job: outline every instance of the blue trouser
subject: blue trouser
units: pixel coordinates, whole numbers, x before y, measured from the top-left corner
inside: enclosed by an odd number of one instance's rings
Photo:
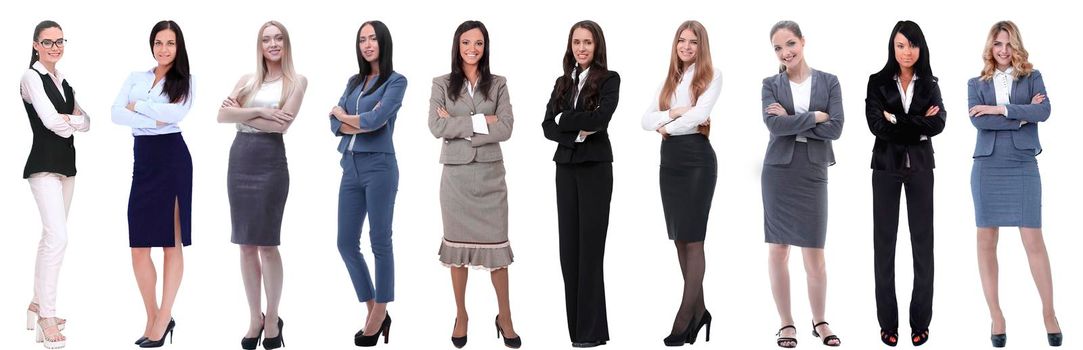
[[[340,162],[343,172],[339,194],[337,247],[349,273],[359,301],[364,302],[375,298],[377,303],[386,303],[394,300],[394,268],[392,242],[392,221],[399,176],[395,155],[391,153],[344,152]],[[366,213],[369,217],[371,249],[375,258],[375,291],[368,267],[360,249],[360,238]]]

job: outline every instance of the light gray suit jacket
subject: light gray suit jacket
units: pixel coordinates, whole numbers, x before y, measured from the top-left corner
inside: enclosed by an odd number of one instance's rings
[[[763,164],[789,164],[792,159],[797,135],[807,138],[808,153],[809,161],[813,163],[825,163],[832,166],[835,162],[831,141],[839,138],[843,129],[844,118],[840,86],[836,76],[816,70],[812,70],[810,79],[812,84],[809,112],[795,115],[793,98],[787,74],[783,72],[763,79],[762,98],[762,107],[764,111],[771,104],[780,103],[788,113],[784,116],[772,116],[763,111],[763,119],[770,133],[770,138]],[[828,121],[816,124],[814,111],[826,112],[830,117]]]
[[[487,100],[479,90],[471,98],[465,82],[455,102],[447,98],[447,91],[450,79],[448,74],[433,79],[428,123],[430,130],[435,137],[444,139],[440,157],[441,164],[467,164],[473,162],[493,162],[502,160],[502,154],[499,142],[509,139],[512,132],[513,124],[512,108],[506,85],[506,78],[493,74]],[[499,121],[488,125],[489,134],[474,134],[471,116],[476,114],[496,115]],[[436,112],[439,107],[445,108],[451,116],[447,118],[440,118]]]

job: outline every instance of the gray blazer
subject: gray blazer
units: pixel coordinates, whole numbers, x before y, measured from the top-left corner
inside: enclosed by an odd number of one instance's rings
[[[1044,83],[1039,70],[1034,70],[1028,75],[1014,80],[1011,93],[1009,98],[1010,104],[1006,105],[1009,115],[986,115],[979,117],[969,117],[973,125],[978,129],[974,157],[987,156],[992,154],[997,131],[1010,131],[1015,148],[1021,150],[1033,150],[1035,155],[1039,154],[1042,150],[1039,140],[1037,122],[1046,121],[1050,115],[1051,107],[1048,97],[1040,104],[1031,104],[1032,97],[1039,93],[1046,94]],[[968,85],[968,106],[971,108],[977,105],[997,105],[996,97],[992,79],[983,81],[976,77],[969,80]],[[1022,121],[1027,121],[1026,125],[1020,125]]]
[[[762,100],[762,107],[764,111],[770,104],[779,103],[786,109],[788,116],[773,116],[763,112],[763,119],[770,133],[769,142],[763,164],[789,164],[792,158],[797,136],[807,137],[809,162],[832,165],[836,162],[830,142],[839,138],[843,127],[844,119],[840,85],[836,76],[813,69],[811,73],[812,85],[809,112],[795,115],[793,99],[787,74],[783,72],[763,79]],[[831,116],[828,121],[816,124],[814,111],[825,112]]]
[[[513,127],[513,116],[505,78],[497,75],[493,75],[487,100],[478,90],[471,98],[465,82],[455,102],[447,98],[447,91],[450,79],[448,74],[433,79],[428,122],[429,128],[435,138],[444,138],[440,158],[441,164],[467,164],[473,162],[493,162],[502,160],[502,154],[499,142],[509,140]],[[471,116],[476,114],[497,115],[498,122],[488,125],[489,134],[474,134]],[[444,107],[451,116],[447,118],[440,118],[437,113],[438,107]]]

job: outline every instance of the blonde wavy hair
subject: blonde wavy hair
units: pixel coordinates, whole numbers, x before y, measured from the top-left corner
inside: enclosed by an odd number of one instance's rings
[[[696,104],[699,96],[706,91],[714,73],[707,31],[700,22],[693,20],[682,22],[675,33],[671,51],[671,57],[668,75],[659,97],[659,110],[670,110],[670,101],[687,67],[684,62],[679,59],[677,52],[677,46],[682,32],[687,29],[691,30],[699,42],[695,60],[697,67],[690,88],[692,106]]]
[[[277,21],[272,20],[265,23],[261,26],[257,34],[256,47],[257,66],[258,68],[253,77],[244,88],[242,88],[238,94],[238,102],[243,106],[258,92],[265,79],[268,70],[266,61],[263,56],[262,41],[263,31],[270,26],[275,26],[280,30],[283,36],[283,54],[280,62],[283,75],[283,85],[282,94],[279,102],[279,106],[283,106],[287,98],[293,90],[294,85],[299,81],[292,60],[292,48],[290,38],[287,30],[283,24]]]
[[[1017,26],[1012,21],[1001,21],[994,24],[989,32],[983,54],[984,67],[981,73],[980,80],[991,80],[996,71],[997,63],[993,55],[993,48],[996,37],[1003,31],[1008,33],[1009,41],[1007,44],[1012,50],[1011,65],[1013,69],[1012,75],[1016,79],[1029,75],[1033,70],[1033,65],[1029,61],[1029,52],[1024,48],[1020,32]]]

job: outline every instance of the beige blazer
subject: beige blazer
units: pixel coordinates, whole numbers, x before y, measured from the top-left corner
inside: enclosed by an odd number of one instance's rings
[[[493,162],[502,160],[502,154],[499,142],[509,140],[513,127],[513,116],[505,78],[497,75],[493,75],[487,100],[479,90],[471,97],[465,82],[456,101],[452,101],[446,97],[450,79],[448,74],[433,79],[428,122],[429,129],[436,138],[443,138],[443,144],[440,157],[441,164],[467,164],[473,162]],[[480,134],[474,133],[471,116],[476,114],[495,115],[499,118],[496,123],[488,124],[488,134]],[[451,116],[447,118],[440,118],[437,113],[438,107],[444,107]]]

